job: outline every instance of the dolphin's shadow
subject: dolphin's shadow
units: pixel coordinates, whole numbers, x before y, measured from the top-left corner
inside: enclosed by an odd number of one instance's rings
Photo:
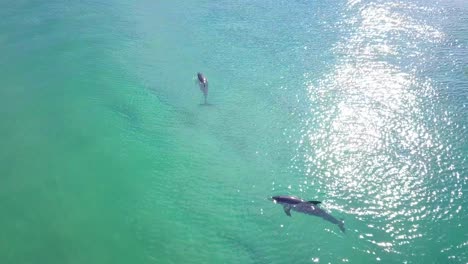
[[[203,103],[199,104],[199,106],[216,106],[214,104],[208,103]]]
[[[253,263],[267,263],[266,258],[261,255],[261,254],[254,246],[247,242],[243,240],[239,237],[234,235],[230,235],[224,232],[220,233],[219,232],[219,236],[226,241],[226,243],[231,245],[232,247],[238,251],[244,252],[249,258],[252,262]]]

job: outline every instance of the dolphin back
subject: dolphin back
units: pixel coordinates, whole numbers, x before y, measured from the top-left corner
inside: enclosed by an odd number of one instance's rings
[[[268,199],[278,204],[283,205],[284,212],[289,216],[291,216],[291,210],[302,213],[319,217],[334,224],[338,226],[343,233],[345,233],[344,220],[339,220],[334,217],[319,206],[322,203],[319,201],[306,201],[298,197],[294,196],[284,195],[274,196]]]
[[[206,78],[202,73],[198,72],[197,75],[199,81],[204,84],[208,81],[207,80]]]
[[[343,220],[339,220],[334,217],[323,209],[316,205],[321,202],[315,203],[311,203],[314,201],[308,201],[310,202],[305,202],[298,204],[293,207],[293,210],[306,214],[312,215],[323,218],[323,219],[332,223],[338,226],[343,233],[345,233],[344,221]]]
[[[303,203],[305,201],[297,197],[293,196],[274,196],[273,195],[272,200],[278,203],[285,204],[290,204],[290,205]]]

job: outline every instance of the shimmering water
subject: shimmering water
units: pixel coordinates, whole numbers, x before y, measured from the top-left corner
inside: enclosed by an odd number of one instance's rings
[[[468,173],[468,5],[464,0],[436,1],[337,0],[327,1],[209,1],[79,1],[36,1],[24,0],[0,4],[0,47],[0,263],[392,263],[468,263],[467,191]],[[294,195],[309,200],[319,200],[332,215],[345,220],[346,234],[322,219],[293,212],[291,219],[267,197],[282,194]],[[200,106],[204,98],[193,80],[197,71],[204,72],[210,81],[209,107]]]

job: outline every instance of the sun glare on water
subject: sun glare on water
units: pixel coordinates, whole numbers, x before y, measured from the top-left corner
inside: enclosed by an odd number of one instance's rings
[[[374,222],[359,230],[355,229],[360,238],[388,252],[399,252],[402,246],[417,238],[424,237],[420,222],[427,218],[436,218],[446,214],[456,199],[461,199],[461,189],[448,195],[431,188],[437,178],[433,172],[451,165],[440,163],[440,155],[450,155],[451,146],[444,141],[439,130],[434,128],[435,124],[451,123],[448,113],[442,115],[434,110],[431,105],[437,102],[437,94],[432,80],[420,74],[422,66],[431,58],[426,49],[430,44],[444,42],[444,34],[422,21],[404,14],[412,13],[421,14],[434,12],[432,10],[396,2],[363,4],[357,0],[349,1],[348,9],[359,14],[351,18],[345,18],[344,25],[337,25],[338,29],[344,31],[344,36],[333,48],[338,61],[334,69],[318,80],[310,80],[307,85],[311,109],[303,123],[302,138],[298,142],[298,156],[293,160],[302,162],[306,175],[307,189],[314,188],[326,194],[331,208],[352,216],[363,223]],[[427,203],[436,198],[448,201],[447,207],[438,211],[429,209]],[[412,224],[403,224],[408,221]]]

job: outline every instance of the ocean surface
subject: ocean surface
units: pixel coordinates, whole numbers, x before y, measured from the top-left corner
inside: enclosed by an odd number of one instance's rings
[[[1,264],[208,263],[468,263],[468,3],[464,0],[258,0],[181,0],[47,1],[21,0],[0,2],[0,260]],[[266,199],[274,195],[293,195],[308,200],[322,200],[322,207],[345,223],[346,233],[320,218],[294,212],[288,218],[281,207]],[[209,78],[208,106],[200,105],[204,99],[194,79],[199,70]]]

